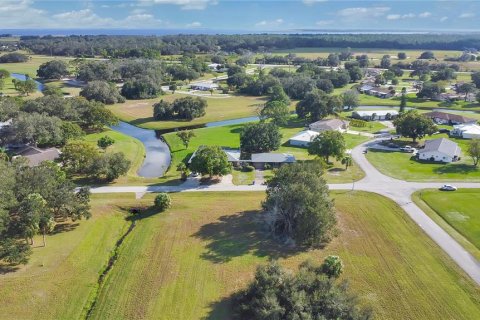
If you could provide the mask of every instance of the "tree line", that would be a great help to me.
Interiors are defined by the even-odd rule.
[[[162,55],[167,55],[189,53],[211,53],[219,51],[242,53],[246,51],[261,52],[278,49],[291,49],[301,47],[336,47],[401,49],[462,50],[466,48],[480,48],[480,36],[475,34],[319,34],[249,34],[247,35],[176,35],[154,36],[108,36],[104,35],[92,36],[78,36],[74,35],[65,37],[45,36],[22,36],[19,42],[19,47],[37,54],[64,56],[99,56],[118,58],[142,57],[147,58],[156,58]]]

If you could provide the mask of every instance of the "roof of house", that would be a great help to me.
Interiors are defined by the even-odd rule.
[[[312,141],[315,137],[319,135],[319,132],[310,130],[306,130],[298,133],[294,136],[289,139],[290,140],[301,141],[308,142]]]
[[[424,113],[425,116],[432,118],[436,118],[448,121],[463,123],[476,122],[476,119],[472,118],[465,117],[461,115],[446,113],[444,112],[434,111],[432,112]]]
[[[52,161],[56,159],[60,156],[60,151],[56,148],[42,149],[31,146],[29,146],[17,152],[17,156],[27,157],[29,166],[35,166],[39,165],[42,161]]]
[[[454,125],[454,130],[457,130],[463,132],[461,133],[476,134],[480,134],[480,126],[476,124],[463,124],[459,125]]]
[[[361,86],[360,89],[361,90],[369,90],[373,89],[373,86],[369,84],[365,84]]]
[[[227,156],[229,162],[236,162],[241,161],[241,153],[239,149],[235,149],[223,148],[222,149],[225,153]]]
[[[255,154],[251,154],[251,162],[258,163],[291,163],[296,161],[295,157],[293,155],[284,153],[259,153]]]
[[[460,151],[460,149],[456,143],[448,139],[444,138],[440,138],[436,139],[430,140],[425,141],[425,147],[418,152],[424,153],[422,152],[432,152],[436,151],[453,157],[459,155]]]
[[[200,83],[195,83],[190,85],[190,87],[195,87],[212,88],[218,88],[218,84],[210,82],[198,82]]]
[[[387,114],[394,115],[398,115],[398,111],[394,110],[367,110],[365,111],[355,111],[352,113],[356,114],[361,117],[370,117],[374,114],[376,114],[378,116],[386,116]]]
[[[349,122],[345,120],[337,119],[329,119],[327,120],[321,120],[310,124],[309,127],[310,129],[314,128],[318,130],[336,130],[341,128],[349,124]]]

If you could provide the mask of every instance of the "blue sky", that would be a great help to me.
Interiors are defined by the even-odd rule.
[[[404,0],[376,1],[306,0],[266,0],[260,1],[238,0],[57,0],[0,0],[0,29],[38,28],[133,29],[180,29],[239,30],[259,32],[264,31],[287,31],[307,29],[332,30],[389,30],[438,31],[459,30],[480,31],[480,1],[451,1],[429,0],[408,1]]]

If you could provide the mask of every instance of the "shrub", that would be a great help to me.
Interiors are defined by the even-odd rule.
[[[255,169],[254,167],[250,165],[247,165],[243,167],[243,171],[247,172],[251,172],[255,170]]]
[[[155,197],[154,204],[155,208],[159,209],[162,212],[171,207],[171,200],[168,194],[166,193],[160,193]]]

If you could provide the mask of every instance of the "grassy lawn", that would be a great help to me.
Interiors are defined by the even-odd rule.
[[[407,153],[388,151],[374,150],[370,150],[366,156],[369,161],[380,171],[384,174],[399,179],[410,181],[480,181],[480,170],[474,167],[470,158],[466,153],[468,142],[470,140],[457,139],[451,138],[450,140],[455,141],[462,150],[462,159],[457,162],[447,164],[424,162],[420,162],[412,158],[411,154]],[[445,134],[430,136],[426,139],[431,139],[443,137],[447,137]],[[403,140],[404,144],[411,144],[411,140]]]
[[[251,278],[256,266],[271,259],[277,259],[288,268],[294,269],[308,257],[319,261],[329,254],[339,254],[346,265],[343,277],[350,281],[351,289],[360,295],[360,302],[374,307],[378,319],[475,319],[480,311],[479,290],[405,214],[399,207],[389,200],[373,194],[361,193],[335,193],[340,232],[338,237],[324,249],[301,252],[286,249],[273,242],[261,231],[257,222],[263,193],[191,193],[172,194],[173,208],[165,213],[148,215],[137,222],[137,226],[121,247],[118,260],[100,291],[97,307],[92,314],[92,319],[201,319],[228,319],[231,307],[229,297],[234,292],[244,287]],[[149,195],[139,203],[151,204],[153,196]]]
[[[236,185],[250,185],[255,179],[255,171],[244,171],[240,169],[234,168],[232,171],[232,175],[233,179],[232,182]]]
[[[144,100],[130,100],[125,103],[108,106],[121,120],[125,121],[137,126],[149,129],[167,129],[186,126],[193,126],[210,122],[253,116],[256,116],[258,108],[266,102],[265,97],[254,97],[238,95],[224,98],[204,97],[207,101],[208,105],[205,116],[191,121],[155,121],[153,118],[153,104],[163,99],[169,101],[190,95],[176,93],[163,96],[156,99]],[[292,111],[294,105],[292,101]]]
[[[349,129],[354,131],[372,133],[376,133],[387,127],[377,121],[370,121],[368,122],[367,122],[365,127],[357,127],[350,124],[350,128]],[[351,115],[351,112],[346,113],[350,115]]]
[[[414,197],[416,203],[430,209],[425,211],[436,221],[441,221],[439,224],[456,239],[470,252],[480,260],[480,213],[478,209],[480,205],[479,193],[480,189],[462,189],[448,193],[437,190],[432,190],[428,189],[417,192]]]
[[[83,309],[96,285],[100,271],[106,264],[109,256],[117,240],[127,229],[128,223],[125,219],[125,213],[121,208],[121,204],[128,202],[131,206],[134,202],[134,195],[126,195],[111,197],[105,196],[100,197],[92,196],[92,219],[70,223],[64,223],[57,225],[55,233],[47,237],[47,247],[41,247],[42,240],[39,235],[35,242],[41,245],[34,248],[29,264],[14,272],[0,275],[0,318],[5,319],[78,319],[82,318]]]
[[[202,145],[215,145],[232,148],[239,148],[240,144],[240,133],[244,124],[198,129],[194,130],[196,136],[191,139],[188,149],[185,149],[179,138],[173,133],[164,134],[163,136],[170,147],[172,155],[172,164],[165,178],[170,179],[178,179],[180,174],[174,170],[181,161],[187,161],[198,147]],[[288,139],[303,129],[303,123],[293,118],[288,126],[280,128],[283,136],[279,150],[274,152],[280,152],[293,154],[297,160],[310,160],[315,157],[308,155],[307,148],[293,147],[288,144]],[[340,163],[335,161],[328,171],[330,173],[326,175],[327,180],[332,183],[349,182],[363,178],[364,174],[359,167],[355,165],[344,171],[344,166]],[[345,134],[347,148],[351,148],[369,139],[366,137],[355,135]]]

